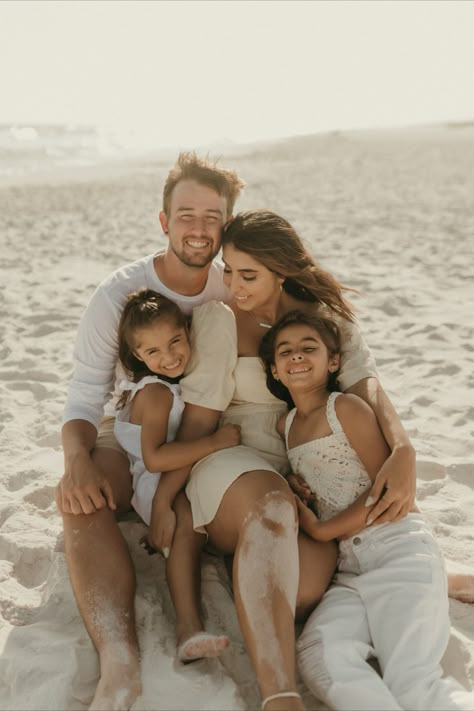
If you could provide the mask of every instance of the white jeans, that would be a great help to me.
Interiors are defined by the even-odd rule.
[[[302,677],[309,689],[332,708],[342,711],[398,710],[403,709],[426,711],[461,709],[469,711],[474,710],[474,696],[452,678],[443,678],[440,663],[448,642],[450,627],[446,576],[442,556],[429,526],[418,513],[412,513],[400,521],[366,529],[339,545],[338,571],[335,580],[308,620],[297,643],[298,662]],[[377,658],[383,679],[366,660],[371,656]]]

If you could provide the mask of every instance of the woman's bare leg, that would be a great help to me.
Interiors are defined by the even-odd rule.
[[[294,618],[298,585],[298,568],[297,516],[293,495],[285,481],[273,472],[255,471],[244,474],[232,484],[225,494],[215,518],[207,527],[210,539],[224,554],[234,553],[233,575],[235,603],[241,629],[257,678],[263,698],[281,692],[295,690],[295,651]],[[271,701],[265,706],[268,711],[304,709],[301,698],[288,697]]]
[[[337,560],[337,546],[335,542],[324,543],[315,541],[300,530],[298,538],[300,571],[296,611],[296,618],[298,622],[304,622],[322,597],[329,585],[335,571]]]
[[[135,573],[126,542],[121,533],[114,513],[108,507],[91,514],[85,515],[63,514],[65,550],[69,573],[77,604],[87,630],[99,655],[100,667],[100,680],[90,708],[94,710],[127,711],[141,692],[139,653],[135,624],[134,600],[135,590]],[[94,460],[108,476],[118,504],[124,511],[129,508],[132,492],[128,460],[115,450],[103,448],[94,452]]]
[[[229,645],[229,637],[203,634],[204,629],[201,617],[201,595],[200,591],[201,573],[201,552],[206,540],[205,535],[194,532],[190,503],[182,491],[176,498],[174,504],[177,522],[171,550],[166,566],[167,580],[176,615],[176,631],[178,655],[183,661],[218,655]]]

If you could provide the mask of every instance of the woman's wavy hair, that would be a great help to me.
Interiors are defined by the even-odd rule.
[[[150,326],[160,320],[168,320],[175,324],[177,328],[184,328],[189,338],[189,319],[172,300],[150,289],[142,289],[130,293],[122,313],[118,328],[118,351],[119,359],[129,379],[135,383],[140,381],[145,376],[154,374],[145,364],[133,354],[136,346],[135,339],[136,331]],[[121,409],[127,404],[129,397],[128,390],[120,397],[116,408]]]
[[[327,348],[330,357],[340,353],[340,332],[335,322],[328,318],[319,316],[302,310],[294,310],[282,316],[264,336],[260,345],[259,354],[265,369],[267,387],[272,394],[279,399],[285,401],[291,410],[294,406],[294,402],[288,389],[281,382],[273,377],[271,367],[275,365],[275,354],[278,335],[284,328],[295,325],[304,325],[308,326],[316,331]],[[339,371],[328,373],[327,390],[332,391],[338,391],[337,377]]]
[[[239,213],[228,224],[223,235],[222,245],[232,245],[236,249],[249,255],[273,272],[284,278],[283,289],[288,293],[301,301],[325,304],[334,312],[349,321],[355,321],[352,307],[342,294],[343,290],[356,291],[341,284],[318,264],[306,248],[294,228],[282,217],[269,210],[254,210]]]

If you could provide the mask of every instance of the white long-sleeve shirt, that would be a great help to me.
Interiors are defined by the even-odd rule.
[[[130,292],[143,288],[152,289],[175,301],[185,313],[190,314],[194,307],[213,300],[229,302],[230,295],[222,280],[223,264],[216,259],[211,265],[206,286],[200,294],[193,296],[183,296],[168,289],[157,276],[153,261],[156,253],[119,268],[108,276],[96,289],[86,309],[80,322],[73,353],[74,370],[65,405],[62,423],[75,419],[82,419],[92,423],[97,429],[104,414],[114,416],[115,412],[114,402],[110,402],[113,396],[117,380],[122,378],[123,374],[118,361],[118,326],[122,311]]]

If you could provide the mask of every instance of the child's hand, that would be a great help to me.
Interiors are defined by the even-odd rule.
[[[236,446],[241,443],[241,429],[239,425],[232,424],[228,423],[221,426],[212,436],[213,442],[217,450]]]
[[[160,551],[166,559],[169,556],[176,527],[176,514],[172,508],[166,508],[161,510],[157,509],[152,511],[152,517],[149,530],[140,540],[149,554],[151,554],[155,551]]]
[[[291,473],[287,478],[288,483],[290,487],[293,491],[301,500],[305,504],[316,501],[316,496],[311,490],[309,486],[304,479],[304,478],[297,474]]]
[[[315,540],[319,540],[324,541],[328,540],[324,534],[324,523],[320,522],[315,513],[309,508],[303,502],[296,494],[295,498],[297,506],[299,519],[299,527],[306,532],[309,536]]]

